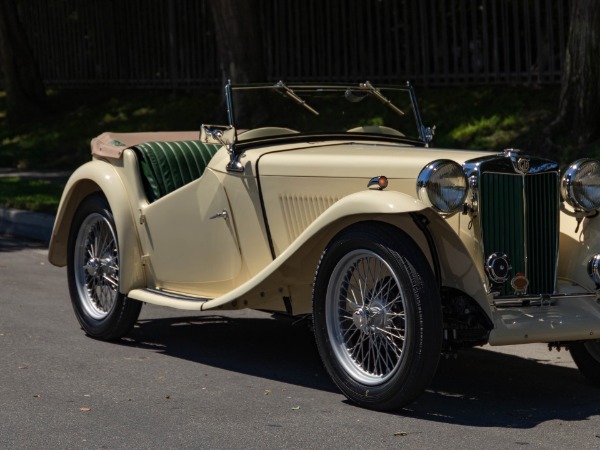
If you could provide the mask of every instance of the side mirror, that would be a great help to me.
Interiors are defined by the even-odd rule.
[[[235,128],[231,126],[215,125],[209,125],[201,124],[200,141],[204,143],[213,144],[218,144],[229,147],[235,143],[236,132]]]
[[[200,134],[200,141],[204,143],[222,145],[226,147],[230,156],[230,160],[226,167],[227,171],[232,172],[244,172],[243,166],[239,160],[241,155],[237,153],[235,148],[236,140],[236,130],[234,126],[211,125],[206,125],[202,124]]]

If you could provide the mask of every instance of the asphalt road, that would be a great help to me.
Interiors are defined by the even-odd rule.
[[[372,412],[348,404],[329,379],[321,366],[311,334],[306,327],[272,319],[269,315],[248,311],[226,314],[193,314],[145,305],[139,323],[128,337],[115,344],[88,339],[78,326],[68,299],[65,270],[51,266],[46,260],[47,250],[33,244],[0,237],[0,448],[261,448],[459,448],[463,449],[550,448],[596,449],[600,447],[600,391],[588,385],[576,370],[568,352],[550,352],[542,345],[476,349],[462,352],[457,360],[443,361],[431,387],[416,403],[395,413]]]

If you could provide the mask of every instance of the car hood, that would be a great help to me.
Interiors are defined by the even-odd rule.
[[[328,145],[313,145],[302,148],[281,148],[268,152],[263,153],[259,159],[259,171],[261,176],[312,177],[347,178],[364,178],[368,176],[384,175],[392,179],[415,179],[426,164],[438,159],[450,159],[461,164],[467,160],[483,156],[496,154],[489,152],[422,148],[411,146],[356,143],[336,143]]]

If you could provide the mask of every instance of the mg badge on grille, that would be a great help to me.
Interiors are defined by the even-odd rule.
[[[524,174],[529,172],[530,168],[530,162],[528,159],[524,158],[519,158],[517,161],[517,168],[519,172],[524,173]]]
[[[518,273],[511,281],[511,286],[513,287],[515,295],[522,295],[526,293],[527,288],[529,284],[529,281],[526,276],[522,273]]]

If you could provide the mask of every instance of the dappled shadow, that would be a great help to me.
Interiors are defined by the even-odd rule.
[[[437,422],[483,427],[531,428],[547,421],[575,421],[584,420],[600,414],[600,391],[589,385],[576,369],[547,364],[543,362],[481,349],[463,351],[457,360],[442,360],[435,378],[425,393],[412,405],[395,413],[396,415]],[[171,356],[235,372],[330,392],[338,392],[321,364],[311,331],[305,325],[293,326],[287,321],[251,318],[234,318],[211,315],[140,321],[128,337],[121,340],[120,344],[150,349]]]

